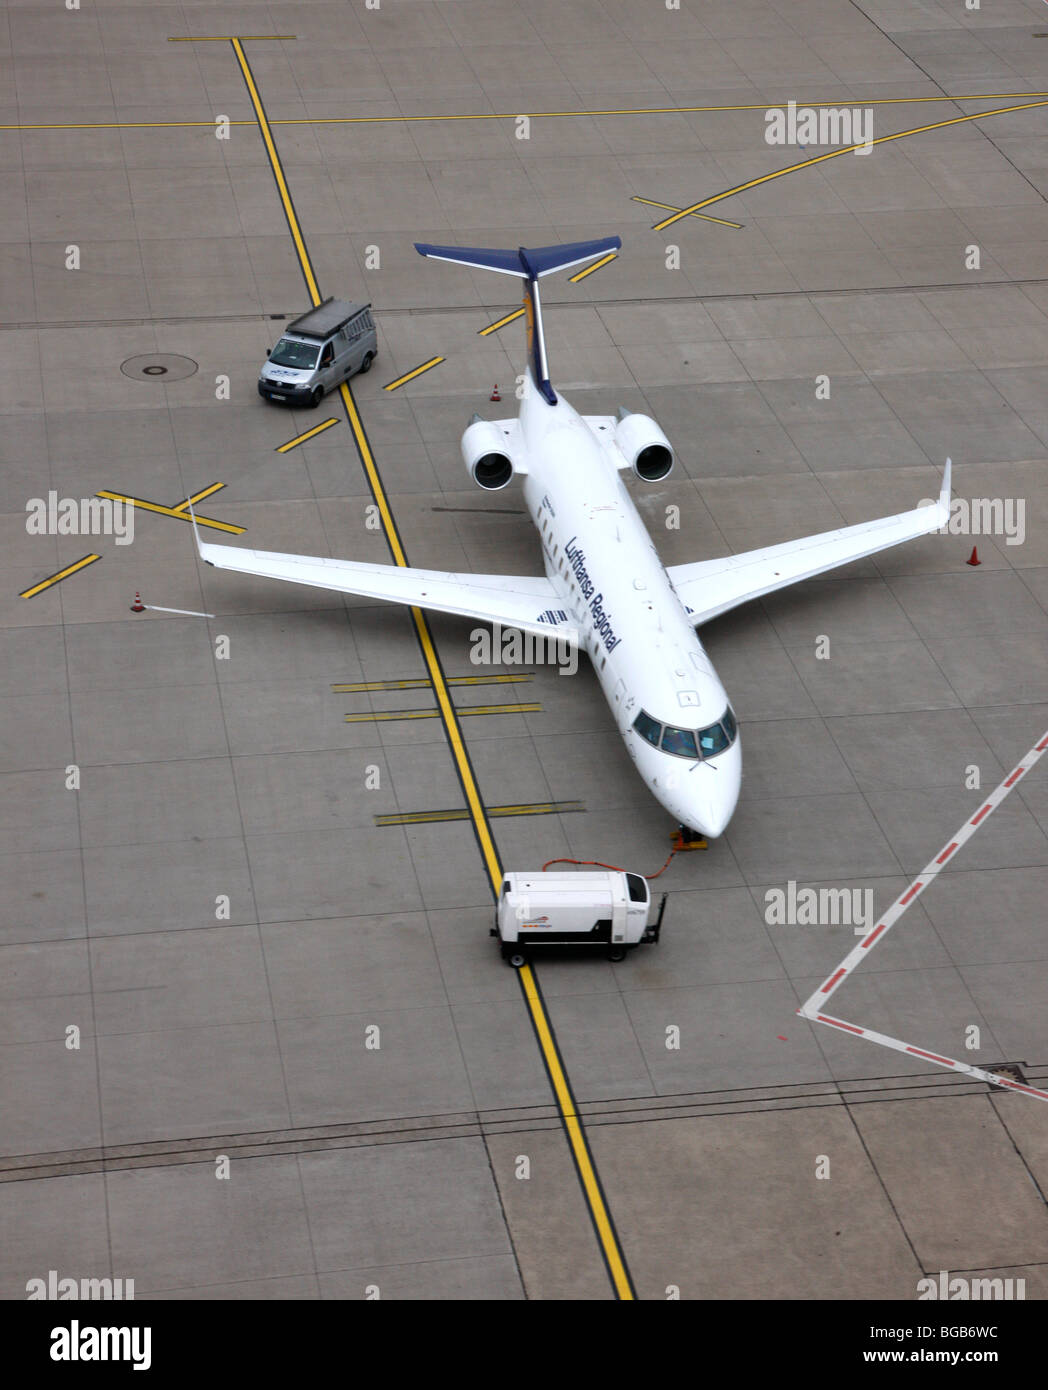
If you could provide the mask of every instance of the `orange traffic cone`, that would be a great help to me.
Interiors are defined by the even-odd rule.
[[[974,545],[970,556],[966,563],[971,566],[979,566],[981,562],[978,557],[977,552],[977,548]]]
[[[137,613],[146,611],[145,606],[142,602],[138,591],[136,591],[134,603],[130,607],[130,611]]]
[[[497,383],[496,383],[489,398],[490,402],[497,402],[501,401],[501,397]]]

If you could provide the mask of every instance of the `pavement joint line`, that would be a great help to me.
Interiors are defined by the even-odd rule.
[[[430,370],[446,360],[444,356],[439,355],[432,358],[398,378],[384,385],[382,389],[388,392],[392,391]]]
[[[175,507],[161,505],[120,492],[102,489],[97,492],[96,496],[116,501],[124,501],[144,510],[181,520],[188,523],[191,519],[187,511],[182,509],[188,507],[189,499]],[[196,514],[195,519],[197,524],[237,535],[244,533],[246,528]]]
[[[336,417],[331,417],[281,445],[276,447],[275,452],[283,454],[325,431],[339,423]]]
[[[441,713],[437,708],[420,708],[418,709],[357,713],[345,713],[343,722],[352,723],[383,722],[439,718]],[[543,712],[542,704],[536,702],[519,702],[515,703],[492,704],[456,707],[459,717],[532,713]]]
[[[92,553],[83,557],[72,564],[18,594],[22,599],[30,599],[90,565],[101,559],[100,555]]]
[[[1031,770],[1048,749],[1047,731],[1011,771],[986,798],[979,810],[966,821],[881,917],[877,926],[852,949],[837,968],[797,1011],[800,1016],[880,1045],[933,1063],[1003,1089],[1012,1090],[1048,1103],[1048,1092],[1008,1078],[959,1060],[940,1055],[891,1036],[838,1018],[823,1012],[823,1006],[868,955],[877,941],[884,939],[917,897],[942,870],[950,858],[970,839],[1007,797],[1025,774]]]
[[[556,1039],[530,965],[517,972],[539,1043],[542,1058],[553,1085],[561,1120],[603,1262],[618,1301],[635,1301],[636,1295],[626,1259],[600,1181],[584,1128],[577,1115]],[[500,858],[489,826],[490,811],[485,807],[425,611],[418,607],[409,608],[421,651],[431,680],[467,809],[464,817],[471,822],[494,898],[498,894],[503,876]],[[306,286],[315,307],[322,299],[261,96],[241,41],[233,39],[232,48],[251,101]],[[406,568],[408,561],[390,504],[350,384],[344,381],[338,389],[365,473],[380,515],[387,543],[396,566]],[[571,1104],[566,1110],[563,1099],[566,1092]]]
[[[378,827],[399,826],[432,823],[441,823],[470,820],[470,810],[466,807],[441,810],[376,814],[373,823]],[[487,818],[504,818],[531,815],[562,814],[580,812],[586,809],[582,801],[510,804],[499,806],[485,806]]]
[[[787,103],[781,100],[760,103],[564,111],[401,115],[334,117],[273,118],[269,125],[318,125],[445,121],[517,120],[523,114],[530,119],[555,118],[586,118],[655,115],[678,115],[757,110],[767,110],[769,106],[782,106]],[[214,119],[203,120],[156,122],[20,123],[0,124],[0,130],[115,129],[214,127]],[[1014,92],[1008,93],[944,95],[864,99],[864,105],[918,104],[1048,97],[1048,92]],[[297,36],[246,36],[168,38],[169,42],[234,42],[270,40],[293,40]],[[819,102],[807,99],[801,104],[812,106],[841,104],[839,96],[830,102]],[[230,126],[251,126],[257,123],[249,118],[230,121]]]
[[[241,1156],[302,1152],[452,1138],[464,1131],[479,1135],[532,1134],[560,1125],[557,1106],[549,1103],[406,1116],[387,1120],[352,1121],[215,1135],[175,1136],[165,1139],[0,1156],[0,1182],[29,1180],[117,1168],[150,1167],[206,1161],[217,1149],[235,1151]],[[577,1107],[590,1124],[654,1123],[683,1117],[718,1118],[723,1115],[767,1113],[769,1108],[791,1111],[911,1100],[915,1092],[931,1092],[924,1099],[944,1099],[985,1094],[965,1078],[948,1077],[938,1072],[876,1079],[847,1079],[841,1082],[787,1083],[770,1087],[728,1089],[723,1092],[682,1093],[584,1102]]]
[[[685,208],[678,209],[669,217],[653,225],[652,230],[661,231],[685,217],[731,196],[819,163],[867,147],[859,144],[852,144],[822,153],[782,169],[776,170],[711,196]],[[973,113],[878,137],[869,142],[869,147],[950,126],[971,121],[1033,108],[1048,106],[1048,98],[1013,106]]]

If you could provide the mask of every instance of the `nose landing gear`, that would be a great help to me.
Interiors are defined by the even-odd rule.
[[[671,842],[675,851],[704,850],[708,849],[708,843],[701,833],[682,823],[671,836]]]

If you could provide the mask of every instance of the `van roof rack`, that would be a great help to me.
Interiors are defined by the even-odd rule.
[[[341,301],[329,297],[287,325],[287,330],[303,337],[325,338],[363,310],[369,308],[370,304]]]

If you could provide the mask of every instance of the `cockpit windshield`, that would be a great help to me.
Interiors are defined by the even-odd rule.
[[[651,744],[658,748],[663,727],[642,710],[637,716],[633,725],[634,729]]]
[[[678,756],[694,758],[699,756],[696,745],[695,735],[692,731],[669,726],[664,728],[661,744],[663,750]]]
[[[662,724],[644,711],[639,711],[632,727],[649,743],[667,753],[692,760],[713,758],[730,747],[737,737],[738,727],[734,714],[728,706],[720,721],[697,731]]]
[[[704,757],[710,757],[722,751],[728,747],[730,741],[721,724],[716,723],[700,731],[698,735],[698,741]]]

